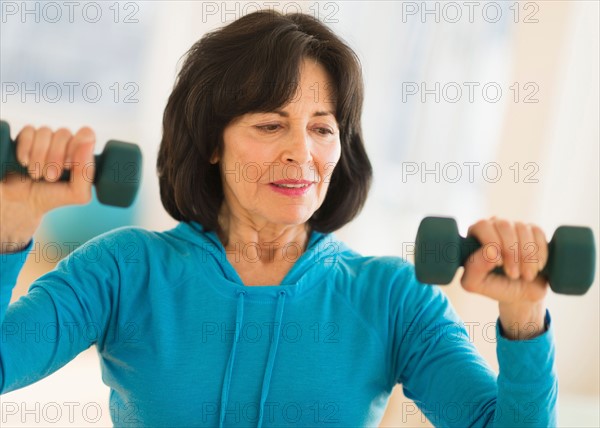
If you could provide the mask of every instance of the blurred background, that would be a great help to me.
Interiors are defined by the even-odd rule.
[[[434,2],[360,1],[336,2],[208,2],[196,1],[76,2],[1,2],[1,118],[11,125],[13,139],[24,125],[78,128],[87,124],[97,132],[97,154],[109,138],[138,143],[144,153],[143,180],[138,198],[130,209],[112,208],[97,203],[61,208],[49,213],[35,237],[38,247],[30,254],[12,296],[12,302],[27,292],[29,284],[69,253],[67,242],[80,242],[122,225],[136,225],[155,230],[168,230],[176,225],[161,206],[155,169],[163,110],[186,50],[206,32],[261,8],[313,14],[333,29],[356,51],[363,65],[366,95],[362,121],[366,146],[375,170],[374,184],[365,209],[357,219],[335,234],[363,255],[396,255],[412,260],[411,249],[420,219],[430,214],[456,217],[462,235],[476,221],[493,215],[538,224],[549,237],[562,224],[590,226],[599,239],[599,3],[587,1]],[[600,427],[599,289],[597,273],[594,285],[584,298],[550,293],[547,300],[555,328],[559,382],[559,425],[563,427]],[[62,369],[32,386],[1,396],[4,426],[111,426],[107,388],[102,382],[95,347],[88,349]],[[497,370],[493,329],[486,328],[497,319],[497,303],[462,290],[457,279],[444,289],[463,320],[473,326],[471,339],[492,367]],[[397,385],[380,426],[432,426]],[[71,421],[65,407],[60,421],[48,404],[79,402]],[[20,411],[8,416],[5,405],[16,402]]]

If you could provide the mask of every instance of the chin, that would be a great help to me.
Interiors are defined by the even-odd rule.
[[[305,209],[293,209],[288,212],[282,213],[275,218],[274,216],[267,216],[272,222],[276,223],[280,223],[290,225],[299,225],[305,223],[310,219],[314,212],[315,211],[309,211]]]

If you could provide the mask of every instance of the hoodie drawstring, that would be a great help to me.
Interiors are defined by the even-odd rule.
[[[264,405],[268,394],[275,357],[278,345],[281,328],[286,291],[280,289],[275,318],[277,321],[277,327],[271,344],[264,376],[259,407],[259,413],[258,428],[262,427],[262,423],[264,411]],[[247,295],[246,291],[239,291],[236,318],[236,325],[234,338],[223,383],[220,410],[220,427],[223,427],[228,400],[229,391],[237,344],[243,319],[244,301],[244,295]]]
[[[276,311],[277,327],[276,331],[274,334],[274,339],[271,343],[266,370],[264,376],[259,409],[260,413],[257,428],[262,427],[262,423],[264,411],[264,404],[266,400],[270,386],[271,376],[280,335],[284,304],[286,295],[286,291],[282,290],[279,293],[278,303]]]
[[[220,413],[220,427],[222,428],[225,417],[225,411],[227,406],[229,390],[233,365],[235,357],[235,353],[237,345],[241,323],[243,319],[244,299],[245,291],[240,291],[238,294],[238,300],[235,329],[235,333],[232,348],[230,352],[227,368],[223,382],[222,391]]]

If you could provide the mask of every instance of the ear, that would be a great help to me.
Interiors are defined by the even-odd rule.
[[[214,164],[218,163],[219,159],[218,153],[218,149],[215,149],[215,150],[212,155],[209,161],[212,164]]]

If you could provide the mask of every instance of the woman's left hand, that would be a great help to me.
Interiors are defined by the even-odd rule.
[[[526,339],[534,337],[544,332],[545,307],[544,300],[548,287],[547,279],[540,273],[548,258],[548,247],[544,233],[538,226],[491,217],[489,220],[480,220],[469,228],[467,236],[474,236],[482,246],[467,259],[461,283],[465,290],[487,296],[499,302],[500,320],[504,335],[510,339]],[[498,275],[490,272],[497,266],[502,266],[506,275]]]

